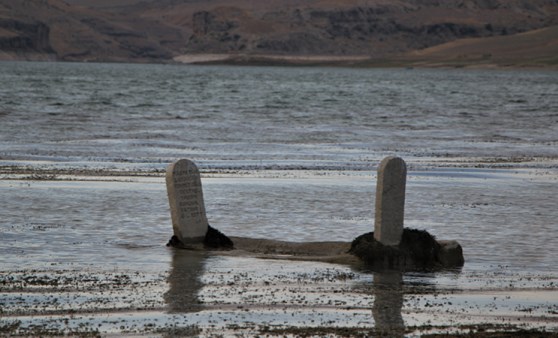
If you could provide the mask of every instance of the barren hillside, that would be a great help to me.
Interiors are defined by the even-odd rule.
[[[167,62],[181,55],[194,55],[217,54],[247,59],[265,56],[292,58],[328,57],[338,59],[357,57],[375,60],[385,60],[411,55],[427,57],[430,48],[462,40],[508,37],[516,34],[558,25],[558,0],[299,0],[160,0],[156,1],[144,0],[28,0],[0,0],[0,58],[28,58],[47,55],[58,60],[145,61]],[[552,40],[556,31],[551,29],[544,37]],[[487,54],[481,50],[474,53]]]
[[[491,67],[496,66],[524,66],[528,67],[547,66],[558,67],[558,26],[554,26],[518,34],[485,38],[474,38],[462,39],[425,49],[412,51],[400,59],[409,65],[424,66],[452,66],[456,67],[475,66]]]

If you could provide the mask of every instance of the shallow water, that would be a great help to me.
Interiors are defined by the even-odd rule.
[[[391,323],[398,323],[402,314],[407,327],[434,320],[450,322],[469,310],[471,323],[476,323],[475,308],[486,316],[494,309],[507,320],[530,309],[530,317],[545,315],[546,323],[556,321],[558,250],[556,194],[558,190],[558,73],[546,71],[507,71],[230,67],[204,67],[147,65],[38,63],[0,63],[0,195],[1,215],[0,268],[3,282],[16,275],[16,284],[28,274],[61,274],[67,279],[77,272],[103,276],[113,286],[116,273],[144,276],[138,285],[146,297],[129,304],[135,292],[124,287],[106,297],[120,313],[126,325],[144,325],[156,319],[170,323],[177,319],[165,311],[184,313],[197,303],[209,307],[183,319],[182,326],[226,320],[235,323],[264,322],[275,326],[281,320],[296,326],[333,322],[348,326],[374,326],[378,318],[371,318],[375,289],[370,285],[381,285],[371,272],[324,264],[259,260],[216,256],[186,262],[164,246],[172,232],[163,174],[166,165],[178,158],[190,158],[200,166],[209,222],[225,234],[295,241],[349,240],[372,229],[376,166],[385,155],[403,156],[409,165],[405,226],[426,229],[440,239],[456,239],[463,245],[466,263],[461,272],[403,274],[404,304]],[[38,303],[47,315],[73,305],[86,312],[93,296],[84,291],[54,309],[47,300],[21,297],[1,286],[4,311],[15,318]],[[299,310],[301,298],[285,298],[286,309],[271,306],[282,297],[261,286],[275,279],[307,300],[308,310]],[[413,295],[444,291],[456,318],[427,310],[437,300]],[[319,279],[314,287],[323,289],[324,295],[304,291],[298,279]],[[235,275],[253,292],[254,299],[245,298],[245,290],[226,283]],[[324,271],[334,271],[335,279],[352,272],[350,279],[327,285]],[[124,332],[98,315],[103,332]],[[256,306],[261,312],[246,314],[237,306]],[[132,312],[137,305],[157,313]],[[509,293],[513,300],[501,303],[502,292]],[[102,309],[105,303],[96,298],[93,308]],[[321,299],[334,302],[326,306]],[[284,310],[291,319],[281,317]],[[351,309],[338,312],[340,306]]]
[[[3,242],[0,248],[5,268],[29,267],[60,262],[89,265],[99,262],[109,266],[138,266],[168,264],[168,253],[163,246],[171,235],[172,230],[164,180],[159,177],[147,178],[109,178],[114,181],[50,181],[8,180],[0,181],[0,200],[3,206]],[[551,174],[538,175],[501,169],[496,173],[476,172],[474,176],[465,177],[456,170],[453,176],[447,171],[410,172],[407,191],[406,212],[406,226],[427,230],[441,239],[457,239],[464,247],[467,266],[481,266],[504,265],[511,269],[533,272],[555,271],[558,238],[552,234],[556,230],[554,202],[557,180]],[[202,179],[207,212],[211,224],[227,234],[295,241],[351,240],[361,234],[372,230],[375,182],[372,173],[351,176],[329,173],[327,177],[317,176],[300,178],[298,172],[289,172],[293,178],[211,177]]]
[[[555,158],[558,129],[558,71],[490,71],[311,68],[251,67],[199,67],[162,65],[1,63],[0,108],[0,156],[5,160],[53,160],[58,165],[101,167],[119,167],[123,163],[144,168],[159,167],[179,157],[190,157],[204,167],[261,167],[265,166],[358,169],[372,167],[386,154],[397,154],[407,159],[417,158],[436,163],[440,158],[465,157],[466,163],[479,157],[505,159]]]

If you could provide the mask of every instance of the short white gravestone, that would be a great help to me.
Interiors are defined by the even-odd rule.
[[[191,243],[202,242],[208,229],[208,223],[205,210],[200,175],[197,167],[192,161],[185,159],[181,159],[169,165],[166,174],[166,180],[168,196],[174,233],[182,243]]]
[[[374,238],[381,243],[385,245],[395,246],[399,244],[403,232],[404,214],[406,175],[406,164],[400,157],[386,157],[380,164],[378,168],[378,173],[376,193]]]

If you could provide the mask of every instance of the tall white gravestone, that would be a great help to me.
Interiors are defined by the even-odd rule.
[[[168,197],[169,201],[174,234],[178,239],[184,243],[197,243],[202,242],[208,229],[208,223],[205,210],[200,175],[197,167],[192,161],[185,159],[181,159],[169,165],[166,172],[166,180]]]
[[[375,215],[374,238],[381,243],[385,245],[395,246],[400,243],[403,231],[406,177],[407,170],[405,162],[400,157],[386,157],[380,164],[378,168],[376,195]]]

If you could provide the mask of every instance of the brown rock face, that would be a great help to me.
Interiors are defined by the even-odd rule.
[[[49,41],[49,27],[43,23],[37,22],[25,22],[12,19],[4,19],[0,21],[0,28],[5,32],[0,38],[0,49],[7,51],[19,51],[42,52],[52,52],[52,51]]]
[[[150,27],[149,21],[138,20],[114,13],[102,12],[82,7],[69,5],[60,0],[24,0],[20,1],[0,0],[0,57],[7,55],[50,54],[59,60],[92,61],[149,61],[170,59],[173,55],[163,44],[165,40],[161,39],[163,35],[173,37],[173,31],[168,29],[162,33],[145,27]]]
[[[395,2],[371,1],[365,6],[355,1],[347,1],[333,5],[325,1],[308,1],[300,4],[281,7],[270,4],[264,8],[250,8],[239,2],[226,8],[208,5],[205,10],[193,14],[193,32],[185,49],[191,53],[239,52],[259,54],[318,55],[369,55],[373,57],[387,57],[412,50],[425,48],[464,38],[478,38],[514,34],[551,25],[557,24],[558,4],[548,1],[537,1],[527,4],[521,1],[446,1],[410,0]]]
[[[485,38],[511,35],[536,29],[558,25],[558,2],[550,0],[404,0],[397,1],[379,0],[362,1],[350,0],[337,1],[325,0],[275,0],[263,1],[241,0],[65,0],[0,0],[0,53],[29,51],[54,54],[61,60],[131,61],[164,61],[183,54],[219,54],[310,56],[315,55],[338,56],[364,55],[373,59],[391,58],[411,52],[466,38]]]

